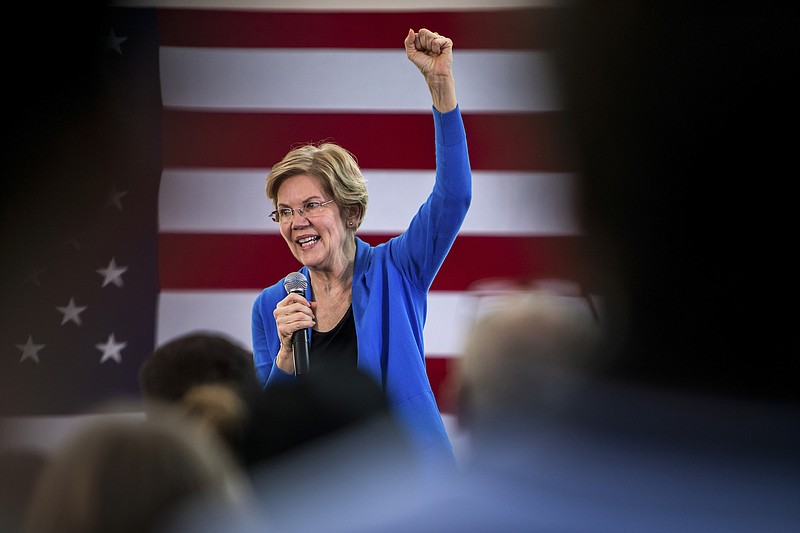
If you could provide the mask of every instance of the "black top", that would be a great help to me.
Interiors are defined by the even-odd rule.
[[[355,324],[351,305],[339,323],[332,329],[326,332],[312,331],[311,342],[309,348],[309,360],[310,366],[309,373],[318,373],[330,365],[337,366],[350,366],[356,369],[358,352]]]

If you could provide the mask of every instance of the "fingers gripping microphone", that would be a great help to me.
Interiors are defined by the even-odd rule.
[[[293,333],[292,338],[292,343],[296,376],[309,373],[309,354],[307,334],[304,328]],[[294,293],[299,294],[304,296],[308,286],[308,282],[305,276],[299,272],[293,272],[286,276],[284,280],[284,287],[287,294]]]

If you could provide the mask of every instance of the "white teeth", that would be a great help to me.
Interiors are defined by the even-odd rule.
[[[296,240],[298,241],[296,242],[302,246],[306,246],[304,245],[309,244],[318,240],[320,238],[316,236],[311,236],[313,237],[308,237]]]

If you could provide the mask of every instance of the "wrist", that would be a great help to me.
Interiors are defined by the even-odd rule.
[[[454,82],[451,76],[450,78],[442,80],[430,81],[428,85],[432,99],[433,105],[438,111],[443,113],[454,110],[457,104]]]
[[[275,364],[282,370],[286,372],[293,372],[293,351],[291,345],[287,345],[281,344],[281,347],[275,359]]]

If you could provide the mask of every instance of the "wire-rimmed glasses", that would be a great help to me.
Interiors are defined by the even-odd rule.
[[[300,216],[304,216],[307,218],[311,218],[319,214],[322,207],[334,201],[334,199],[322,202],[316,201],[311,201],[306,203],[301,207],[297,208],[283,207],[271,212],[269,216],[274,222],[278,223],[291,221],[295,213]]]

